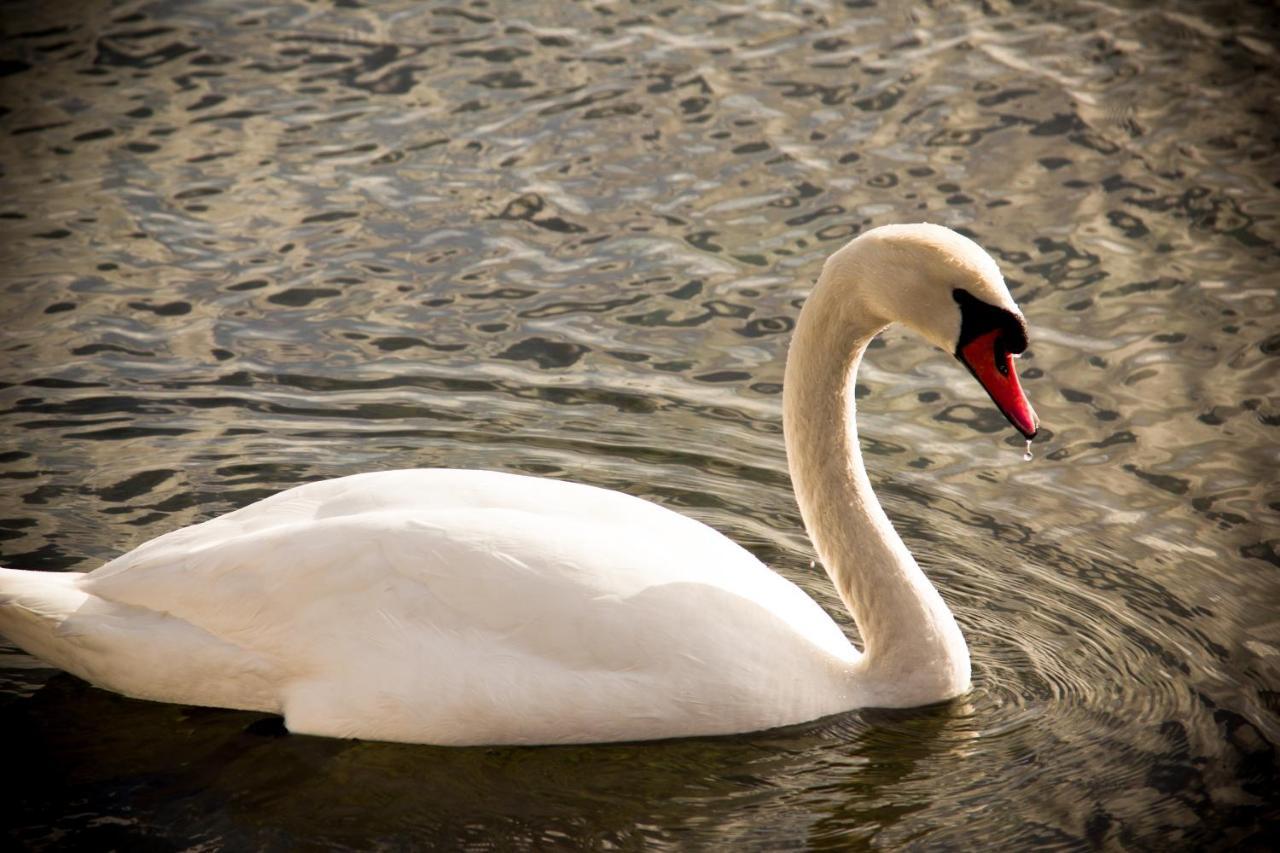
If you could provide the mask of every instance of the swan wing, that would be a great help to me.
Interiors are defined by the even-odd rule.
[[[626,575],[609,553],[620,549],[594,541],[599,531],[638,530],[658,538],[674,556],[691,547],[696,552],[713,548],[722,561],[691,566],[670,560],[670,569],[733,576],[732,562],[758,563],[744,550],[701,523],[629,495],[579,484],[486,471],[412,469],[364,474],[304,484],[219,517],[152,539],[85,576],[86,589],[106,599],[188,616],[202,623],[218,623],[254,600],[269,601],[271,589],[319,600],[327,588],[359,588],[396,574],[430,584],[455,575],[471,584],[470,575],[502,552],[502,565],[524,560],[541,566],[545,575],[569,568],[557,551],[574,546],[601,548],[590,568],[598,583]],[[521,518],[538,520],[532,529],[515,522]],[[468,554],[454,553],[463,546],[472,549]]]
[[[830,618],[794,585],[764,567],[751,554],[704,525],[637,498],[580,485],[485,472],[422,472],[364,475],[302,486],[215,520],[152,541],[84,578],[85,590],[105,600],[167,614],[270,663],[281,683],[280,703],[291,729],[318,733],[451,743],[614,739],[730,730],[808,719],[825,710],[834,670],[847,663],[850,647]]]

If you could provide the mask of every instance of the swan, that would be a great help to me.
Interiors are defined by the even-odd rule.
[[[856,622],[864,648],[856,648],[817,603],[729,539],[701,523],[636,497],[576,483],[480,470],[422,469],[367,473],[301,485],[217,518],[160,536],[88,573],[0,570],[0,631],[28,652],[95,685],[136,698],[277,713],[292,733],[450,745],[586,743],[729,734],[799,723],[858,707],[915,707],[960,696],[970,688],[969,652],[955,619],[900,539],[872,491],[860,453],[854,419],[854,378],[868,342],[892,322],[901,322],[963,361],[1011,423],[1030,441],[1039,423],[1019,384],[1011,357],[1027,347],[1026,324],[993,259],[973,241],[943,226],[920,224],[875,227],[830,255],[798,318],[785,370],[783,414],[787,458],[801,517],[835,588]]]

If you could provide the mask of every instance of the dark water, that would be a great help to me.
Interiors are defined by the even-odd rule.
[[[8,566],[87,570],[146,539],[309,479],[404,466],[476,466],[570,478],[641,494],[710,523],[761,555],[847,623],[801,532],[782,453],[779,389],[792,318],[827,253],[874,224],[925,219],[964,229],[996,254],[1033,328],[1025,383],[1047,428],[1034,461],[953,360],[895,331],[872,353],[861,377],[864,444],[882,501],[967,631],[976,670],[972,695],[948,706],[905,712],[861,711],[788,730],[739,737],[606,747],[443,749],[282,736],[270,717],[122,700],[0,646],[0,719],[9,841],[36,848],[532,848],[921,849],[1264,848],[1277,816],[1280,674],[1277,460],[1280,248],[1280,41],[1269,4],[961,3],[473,3],[7,3],[0,7],[0,309],[0,553]]]

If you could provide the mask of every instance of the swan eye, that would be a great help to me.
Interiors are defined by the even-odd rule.
[[[961,328],[955,351],[957,357],[965,347],[974,340],[995,331],[1000,332],[995,343],[1002,364],[1004,354],[1015,355],[1021,354],[1027,349],[1028,343],[1026,326],[1023,318],[1004,308],[992,305],[975,297],[963,288],[954,288],[952,294],[954,299],[959,306],[961,314]]]

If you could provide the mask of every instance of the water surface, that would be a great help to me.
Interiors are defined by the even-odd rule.
[[[864,448],[882,502],[967,632],[974,660],[973,693],[949,705],[905,712],[861,711],[762,735],[603,747],[446,749],[286,736],[264,715],[136,702],[105,693],[0,645],[0,699],[12,841],[31,848],[753,849],[1262,847],[1277,815],[1280,666],[1277,454],[1278,34],[1266,4],[1081,2],[721,4],[717,3],[8,3],[0,22],[0,434],[0,559],[23,569],[88,570],[144,540],[310,479],[406,466],[482,467],[584,481],[644,496],[714,525],[799,584],[852,631],[800,528],[779,434],[782,364],[794,317],[825,256],[865,228],[924,219],[962,229],[995,254],[1033,329],[1024,383],[1046,426],[1034,460],[952,358],[894,330],[871,352],[859,381]]]

